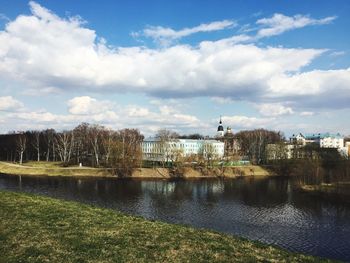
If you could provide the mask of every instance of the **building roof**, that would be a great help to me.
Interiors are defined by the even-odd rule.
[[[168,141],[175,141],[183,143],[196,143],[200,142],[215,143],[221,143],[220,141],[212,139],[171,139]],[[158,138],[153,137],[149,137],[149,138],[143,140],[143,142],[156,142],[161,140]]]
[[[327,133],[305,134],[305,139],[310,140],[320,139],[329,138],[339,139],[343,138],[339,133],[335,134],[332,134],[328,132]]]
[[[294,139],[300,136],[306,139],[307,140],[317,140],[327,138],[342,139],[343,137],[340,133],[334,134],[332,134],[328,132],[326,133],[312,133],[304,134],[300,133],[296,134],[293,134],[291,138]]]

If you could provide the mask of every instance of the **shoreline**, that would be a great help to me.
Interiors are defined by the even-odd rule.
[[[349,196],[350,198],[350,183],[348,182],[342,182],[340,183],[336,184],[332,184],[310,185],[305,185],[298,187],[298,190],[302,192],[307,194],[321,197],[325,197],[331,200],[334,199],[340,199],[346,203],[350,203]]]
[[[44,167],[50,163],[41,162],[42,165],[35,166],[21,165],[5,162],[0,162],[0,173],[10,175],[33,176],[57,176],[80,177],[119,178],[144,179],[202,179],[225,178],[256,177],[262,177],[271,176],[275,175],[261,166],[251,165],[228,167],[216,167],[198,170],[190,167],[185,167],[181,169],[181,171],[176,174],[169,168],[135,168],[131,176],[125,176],[121,177],[112,174],[113,169],[109,168],[76,167],[64,167],[54,166]]]

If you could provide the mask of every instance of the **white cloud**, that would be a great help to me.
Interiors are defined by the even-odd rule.
[[[149,116],[150,112],[148,108],[136,106],[133,106],[128,108],[128,116],[131,117],[144,117]]]
[[[256,105],[261,115],[266,116],[274,117],[284,115],[289,115],[294,113],[293,109],[291,107],[287,107],[279,103],[266,103],[262,104]]]
[[[171,28],[159,26],[149,26],[144,29],[142,33],[133,32],[132,34],[135,38],[141,35],[154,39],[158,43],[162,45],[168,45],[174,41],[187,36],[197,33],[204,32],[208,32],[221,30],[229,28],[236,26],[236,22],[232,20],[223,20],[221,21],[216,21],[209,23],[204,23],[194,27],[190,28],[185,28],[177,31]]]
[[[347,53],[344,51],[335,51],[333,52],[332,52],[328,55],[332,57],[337,57],[345,55]]]
[[[274,102],[281,103],[287,99],[293,104],[301,103],[329,107],[349,107],[349,103],[344,103],[344,99],[350,97],[350,71],[346,69],[330,71],[301,71],[315,59],[327,50],[274,47],[261,48],[253,44],[236,44],[241,41],[248,41],[252,36],[242,35],[217,41],[202,41],[198,46],[180,45],[159,49],[152,49],[144,47],[131,47],[127,48],[111,47],[103,40],[98,41],[95,31],[85,28],[80,18],[63,19],[37,4],[30,1],[32,15],[18,17],[6,25],[5,30],[0,32],[0,77],[5,76],[23,85],[25,91],[44,90],[51,92],[64,91],[85,91],[146,94],[163,98],[195,97],[200,96],[221,97],[258,103]],[[330,17],[318,20],[301,16],[296,16],[289,19],[282,15],[276,15],[269,19],[259,20],[262,27],[277,28],[270,32],[279,32],[304,25],[330,23],[334,18]],[[198,31],[217,30],[230,26],[231,20],[224,23],[208,24],[167,34],[179,37]],[[81,102],[90,105],[84,110],[71,106],[71,110],[77,114],[89,114],[99,108],[91,101]],[[311,99],[304,97],[312,94]],[[338,103],[338,99],[343,103]]]
[[[267,97],[274,98],[289,98],[295,101],[295,103],[305,107],[340,108],[349,108],[350,94],[350,68],[346,69],[340,70],[314,70],[309,72],[301,73],[289,76],[287,75],[283,75],[272,78],[269,84],[270,90]]]
[[[313,116],[314,114],[314,112],[306,111],[304,111],[300,113],[300,116]]]
[[[335,20],[337,16],[332,16],[321,19],[314,19],[307,16],[301,15],[299,14],[292,17],[286,16],[282,14],[276,13],[270,18],[264,18],[257,20],[257,24],[262,26],[265,28],[260,29],[257,34],[258,38],[271,36],[278,35],[286,31],[294,29],[300,28],[311,25],[319,25],[328,24]]]
[[[18,111],[22,109],[23,107],[23,103],[15,99],[11,96],[2,96],[4,97],[0,97],[0,111]]]
[[[237,116],[222,116],[222,120],[225,125],[233,127],[240,129],[248,129],[263,128],[267,128],[272,126],[274,121],[275,121],[275,118],[260,118],[243,116],[239,116],[235,115]]]
[[[86,115],[102,113],[107,111],[113,107],[113,103],[108,101],[98,101],[95,99],[88,96],[82,96],[80,97],[76,97],[68,101],[68,105],[69,109],[68,110],[71,114],[78,115]]]
[[[55,114],[46,110],[34,111],[25,108],[20,112],[8,112],[0,116],[0,122],[10,125],[17,130],[30,129],[37,129],[54,128],[60,130],[73,128],[82,122],[95,123],[115,129],[120,129],[128,127],[133,128],[137,128],[147,135],[151,135],[161,128],[173,129],[179,132],[183,132],[187,130],[201,129],[205,127],[196,116],[185,114],[181,111],[170,106],[158,105],[156,110],[152,110],[146,107],[142,107],[135,105],[120,106],[116,105],[110,101],[100,100],[87,96],[73,98],[66,103],[69,105],[68,114]],[[1,132],[7,132],[2,127]]]

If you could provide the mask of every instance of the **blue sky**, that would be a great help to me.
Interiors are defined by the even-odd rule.
[[[167,128],[183,133],[199,133],[214,135],[220,114],[225,126],[231,126],[234,132],[247,129],[263,128],[283,131],[287,136],[299,132],[340,132],[345,135],[350,134],[348,118],[350,114],[350,37],[348,32],[350,24],[350,1],[338,1],[133,1],[0,1],[0,132],[16,130],[54,128],[59,130],[72,128],[82,122],[98,123],[115,129],[126,128],[137,128],[147,135],[152,135],[160,128]]]

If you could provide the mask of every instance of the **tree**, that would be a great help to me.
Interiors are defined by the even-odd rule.
[[[91,147],[90,148],[90,143],[88,137],[89,128],[90,124],[86,123],[81,123],[81,124],[74,128],[74,146],[75,144],[74,151],[74,157],[77,164],[84,162],[88,163],[92,162],[89,159],[89,154]]]
[[[164,168],[166,166],[164,165],[169,163],[172,152],[172,148],[175,147],[174,145],[180,136],[175,132],[165,129],[159,129],[155,137],[158,141],[158,145],[160,154],[160,160],[162,164]]]
[[[266,152],[266,145],[271,144],[280,143],[278,142],[284,141],[284,135],[280,132],[270,131],[263,129],[255,129],[257,130],[242,131],[235,134],[235,138],[238,142],[240,147],[240,151],[242,155],[248,156],[248,157],[252,163],[258,164],[262,163],[266,163],[267,159]]]
[[[135,167],[139,166],[142,161],[142,153],[141,144],[144,137],[137,129],[124,129],[117,132],[116,131],[114,143],[112,143],[111,149],[110,164],[116,171],[119,176],[131,175],[132,172]]]
[[[94,156],[95,158],[95,162],[96,166],[99,166],[100,162],[100,157],[101,139],[102,141],[101,136],[102,132],[104,129],[104,127],[99,125],[93,125],[88,128],[88,137],[92,147]]]
[[[31,142],[37,153],[37,160],[39,163],[40,159],[40,138],[41,132],[39,131],[32,131],[31,133],[33,136],[33,141]]]
[[[23,155],[26,149],[27,145],[27,137],[25,133],[21,133],[17,135],[17,150],[19,154],[19,162],[22,166],[23,160]]]
[[[49,161],[50,159],[50,152],[52,152],[52,157],[53,161],[55,159],[54,142],[55,133],[56,133],[54,129],[48,129],[42,132],[42,136],[44,137],[44,142],[46,145],[46,161]]]
[[[113,144],[113,140],[115,140],[116,134],[113,130],[109,129],[106,129],[102,131],[102,145],[104,153],[105,160],[105,164],[108,164],[111,155]]]
[[[64,165],[68,164],[71,158],[72,151],[74,143],[74,135],[73,131],[63,131],[65,132],[57,133],[54,139],[55,141],[56,149],[60,158]]]
[[[203,160],[206,167],[214,165],[213,164],[213,160],[217,159],[217,155],[216,154],[215,149],[212,143],[205,141],[204,142],[201,149],[200,150],[200,154]]]

